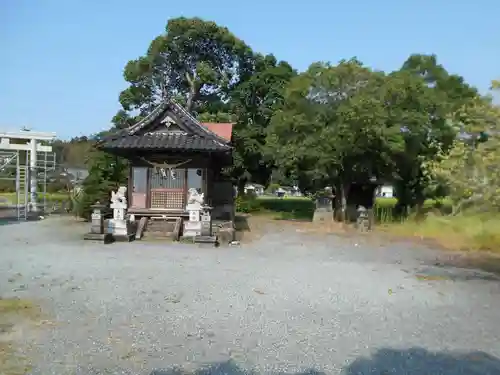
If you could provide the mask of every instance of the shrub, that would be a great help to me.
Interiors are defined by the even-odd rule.
[[[274,193],[280,186],[279,184],[275,183],[271,183],[266,190],[266,192],[270,194],[274,194]]]
[[[262,196],[255,199],[243,198],[237,199],[236,207],[238,212],[242,212],[247,213],[251,212],[264,211],[279,213],[281,218],[298,219],[312,219],[315,208],[315,203],[313,199],[302,197],[289,197],[282,198],[266,196]],[[374,214],[376,222],[389,222],[396,220],[394,209],[397,203],[397,198],[377,198],[374,207]],[[451,202],[445,199],[443,200],[427,200],[424,205],[424,213],[429,212],[439,212],[443,214],[449,214],[451,211]]]
[[[91,206],[98,201],[102,203],[108,203],[111,191],[116,190],[121,184],[126,186],[128,177],[128,161],[124,159],[98,151],[92,151],[87,164],[89,170],[89,174],[83,183],[83,195],[79,198],[79,202],[73,201],[74,204],[78,203],[78,207],[75,206],[75,213],[84,218],[89,220],[92,210]]]
[[[464,213],[463,215],[451,216],[437,216],[430,214],[422,221],[408,220],[404,223],[387,225],[383,227],[387,232],[403,236],[415,237],[426,239],[433,240],[442,246],[452,250],[484,250],[496,252],[500,251],[500,236],[497,229],[500,224],[500,220],[497,215],[487,214]]]
[[[311,199],[303,198],[295,198],[291,197],[289,198],[267,198],[259,199],[259,204],[261,209],[263,210],[276,212],[284,214],[291,214],[289,215],[285,215],[298,219],[312,219],[314,213],[315,207],[315,203]]]
[[[15,191],[16,187],[15,181],[13,180],[0,180],[0,192],[10,192]]]
[[[387,222],[404,219],[404,217],[396,217],[394,210],[397,203],[397,198],[377,198],[374,207],[374,214],[376,222]],[[429,199],[424,202],[421,214],[426,214],[430,212],[439,213],[443,215],[449,215],[452,211],[452,202],[448,199],[435,200]],[[416,213],[416,208],[408,208],[408,213]]]
[[[254,195],[241,195],[236,198],[235,202],[236,210],[237,212],[246,213],[256,212],[259,211],[260,207],[259,201],[257,199]]]

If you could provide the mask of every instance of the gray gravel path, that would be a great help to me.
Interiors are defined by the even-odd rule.
[[[137,374],[154,375],[177,374],[174,366],[199,374],[282,373],[455,375],[462,374],[500,374],[500,281],[484,272],[433,266],[437,252],[400,243],[382,246],[334,236],[317,237],[298,233],[291,227],[272,228],[258,241],[241,247],[210,249],[180,244],[144,243],[97,245],[79,239],[85,228],[63,218],[52,218],[44,221],[0,226],[0,295],[37,299],[54,323],[23,334],[25,352],[33,362],[33,374]]]

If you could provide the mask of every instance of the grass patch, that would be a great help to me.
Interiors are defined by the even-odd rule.
[[[22,299],[14,298],[5,298],[7,299],[0,298],[0,321],[7,315],[17,315],[21,317],[32,317],[38,314],[39,310],[37,306],[30,301]]]
[[[247,197],[239,197],[236,201],[237,211],[244,213],[259,213],[274,214],[276,220],[288,220],[311,221],[315,210],[315,201],[307,197],[286,197],[280,198],[272,196],[260,196],[255,198]],[[397,203],[397,198],[377,198],[374,207],[374,214],[376,222],[381,223],[392,222],[395,218],[394,209]],[[424,204],[424,212],[435,211],[443,214],[447,214],[451,212],[451,201],[447,199],[441,200],[427,200]]]
[[[16,298],[0,298],[0,328],[3,328],[0,332],[0,374],[19,375],[23,375],[28,373],[32,370],[27,358],[19,354],[16,348],[15,343],[11,340],[9,335],[11,330],[20,322],[28,320],[33,320],[39,317],[40,311],[37,305],[30,301]]]
[[[417,280],[422,281],[442,281],[449,280],[449,278],[444,276],[434,275],[423,275],[419,274],[415,276]]]
[[[12,343],[8,342],[4,342],[0,341],[0,374],[11,375],[24,375],[30,373],[32,368],[29,364],[28,360],[23,356],[18,353]]]
[[[398,217],[395,213],[395,207],[397,203],[397,198],[388,198],[378,197],[373,208],[375,220],[378,223],[388,223],[396,220],[401,221],[407,219],[404,217]],[[433,212],[442,215],[449,215],[452,211],[452,203],[450,199],[445,198],[438,200],[429,199],[424,202],[421,213],[426,213]],[[410,208],[409,212],[415,212],[415,208]]]
[[[37,194],[38,198],[38,201],[43,201],[44,197],[45,197],[47,201],[64,201],[68,200],[68,193],[39,193]],[[15,203],[17,200],[17,193],[15,192],[0,192],[0,205],[2,204],[4,200],[8,201],[10,203]]]
[[[431,240],[444,247],[451,250],[476,250],[500,253],[500,233],[498,229],[500,226],[500,215],[483,215],[465,214],[458,216],[441,216],[429,215],[423,220],[419,221],[411,220],[401,223],[397,223],[380,226],[381,229],[389,233],[404,237],[414,237],[426,240]]]

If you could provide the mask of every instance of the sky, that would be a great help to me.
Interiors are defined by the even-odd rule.
[[[304,70],[314,61],[337,61],[356,57],[371,68],[389,71],[398,69],[411,53],[437,54],[439,62],[451,72],[460,74],[471,84],[486,92],[492,79],[500,77],[500,0],[455,1],[449,0],[362,0],[358,1],[314,0],[256,0],[245,2],[222,0],[192,0],[188,1],[142,0],[0,0],[0,131],[15,130],[25,127],[38,131],[56,132],[59,138],[67,139],[108,129],[112,117],[120,107],[117,96],[127,85],[123,78],[123,68],[127,62],[144,54],[153,38],[164,32],[168,19],[180,16],[197,16],[224,25],[258,52],[275,54],[278,59],[286,60],[299,70]]]

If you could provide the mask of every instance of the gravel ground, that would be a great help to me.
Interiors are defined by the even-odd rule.
[[[304,235],[285,225],[270,225],[267,233],[256,242],[238,247],[212,249],[187,245],[156,242],[105,245],[95,244],[80,239],[86,228],[66,218],[51,218],[44,221],[0,226],[0,295],[36,299],[53,324],[44,324],[35,329],[25,329],[19,337],[19,345],[32,362],[34,374],[140,374],[150,375],[181,374],[174,367],[200,375],[257,373],[262,374],[408,374],[417,375],[500,374],[500,280],[484,272],[434,266],[438,252],[406,244],[372,245],[352,238]]]

